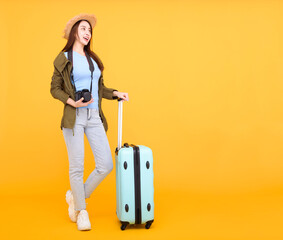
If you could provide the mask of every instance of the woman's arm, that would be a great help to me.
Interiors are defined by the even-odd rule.
[[[113,100],[119,98],[112,92],[117,91],[118,93],[118,90],[116,89],[111,88],[107,88],[104,84],[104,81],[102,77],[102,98],[107,98],[105,99]]]
[[[83,100],[83,98],[75,102],[73,99],[71,99],[69,95],[64,91],[63,90],[62,86],[63,84],[63,78],[60,73],[56,68],[54,65],[54,72],[52,78],[51,87],[50,91],[53,97],[61,101],[65,104],[68,104],[76,108],[86,106],[94,102],[94,101],[93,97],[89,102],[82,102]]]
[[[55,66],[54,65],[54,70],[51,83],[51,87],[50,90],[51,94],[54,98],[59,100],[65,104],[66,104],[70,96],[64,91],[63,90],[62,86],[63,84],[63,78],[58,70],[57,70]]]
[[[76,103],[73,99],[69,98],[68,98],[66,103],[74,107],[76,107]]]

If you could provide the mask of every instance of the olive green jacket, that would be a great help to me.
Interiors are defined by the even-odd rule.
[[[70,79],[70,74],[73,67],[71,61],[68,60],[65,55],[64,52],[60,52],[53,62],[54,70],[51,83],[51,87],[50,91],[52,96],[57,99],[64,103],[63,115],[61,120],[61,124],[60,128],[69,128],[73,129],[73,135],[74,133],[74,128],[76,117],[76,108],[66,103],[69,97],[75,101],[75,90],[73,85]],[[115,89],[108,88],[104,85],[103,78],[103,74],[101,71],[101,75],[98,82],[98,93],[99,99],[98,103],[99,109],[99,114],[106,132],[108,129],[108,125],[105,117],[101,108],[101,104],[102,98],[105,98],[111,100],[117,99],[117,97],[113,95],[113,91],[119,91]]]

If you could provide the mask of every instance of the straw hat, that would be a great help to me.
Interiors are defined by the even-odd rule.
[[[93,29],[96,24],[97,20],[96,16],[93,14],[82,13],[70,19],[67,23],[65,28],[63,32],[64,35],[62,37],[68,40],[70,32],[73,26],[77,21],[82,20],[88,20],[90,22],[92,29]]]

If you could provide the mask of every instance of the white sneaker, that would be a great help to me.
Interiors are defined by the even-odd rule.
[[[76,222],[77,221],[77,217],[79,213],[79,211],[76,211],[74,205],[73,195],[71,191],[72,190],[68,190],[66,193],[66,202],[67,202],[69,206],[68,210],[69,216],[72,222]]]
[[[88,212],[85,210],[81,210],[79,214],[78,213],[77,222],[77,226],[78,230],[91,230],[91,224],[89,220]]]

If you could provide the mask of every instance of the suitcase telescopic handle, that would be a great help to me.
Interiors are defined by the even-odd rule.
[[[119,98],[117,99],[118,103],[118,151],[121,147],[122,143],[122,117],[123,103],[122,98]]]

